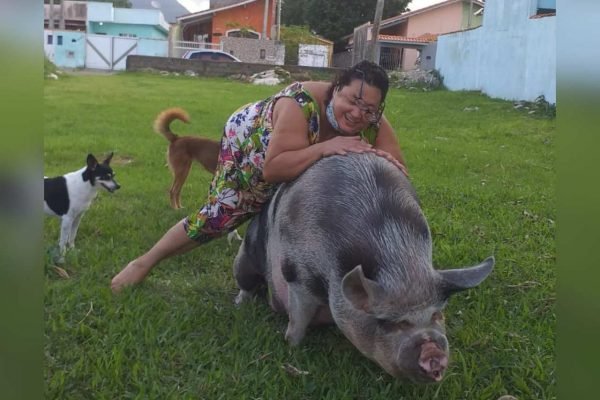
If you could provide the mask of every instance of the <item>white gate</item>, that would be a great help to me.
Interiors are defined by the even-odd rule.
[[[313,45],[299,44],[298,63],[299,66],[328,67],[329,65],[329,49],[327,46],[319,45]]]
[[[86,68],[113,70],[124,70],[126,66],[125,60],[128,55],[137,55],[138,39],[103,35],[87,35],[86,44],[86,60],[85,64]]]

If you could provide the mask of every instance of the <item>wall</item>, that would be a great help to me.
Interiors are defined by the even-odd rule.
[[[151,56],[164,57],[168,57],[169,47],[167,40],[153,39],[139,39],[138,41],[137,54]]]
[[[234,29],[230,24],[234,22],[238,24],[238,28],[250,28],[260,34],[262,39],[264,15],[265,0],[261,0],[256,2],[222,11],[215,14],[212,21],[212,43],[220,43],[221,37],[225,37],[227,31]],[[270,28],[272,24],[272,9],[274,1],[270,0],[269,5],[267,28],[267,38],[270,38]],[[216,36],[215,33],[219,33],[223,36]]]
[[[285,57],[285,46],[281,43],[273,40],[269,40],[242,38],[224,37],[220,40],[223,45],[223,51],[233,54],[241,60],[245,62],[275,65],[283,65]],[[261,50],[264,50],[265,54],[265,59],[260,59]]]
[[[88,32],[92,34],[103,34],[115,36],[120,36],[120,34],[129,34],[136,35],[133,37],[144,38],[163,39],[167,39],[168,33],[163,31],[152,25],[144,25],[103,22],[101,26],[99,22],[89,22]]]
[[[88,2],[87,5],[87,15],[88,21],[113,21],[114,15],[114,11],[112,3]]]
[[[444,78],[444,83],[450,90],[480,90],[490,96],[511,100],[532,100],[543,94],[548,102],[556,103],[556,17],[533,19],[528,18],[535,13],[533,4],[536,0],[488,0],[486,6],[482,27],[473,30],[439,36],[436,57],[436,67]]]
[[[216,62],[184,59],[178,58],[154,57],[135,55],[127,57],[126,68],[127,71],[142,71],[150,68],[155,70],[184,73],[186,71],[193,71],[200,75],[205,76],[226,77],[237,74],[243,74],[250,75],[273,68],[273,66],[268,66],[263,64],[231,62]],[[330,79],[342,69],[336,68],[308,67],[286,65],[282,68],[291,73],[311,72],[328,76],[324,79]]]
[[[63,68],[83,68],[85,65],[85,33],[72,31],[44,30],[44,51],[49,60],[53,62],[57,66]],[[53,35],[53,45],[47,45],[48,40],[47,39],[48,35]],[[57,37],[62,35],[62,45],[57,45]]]

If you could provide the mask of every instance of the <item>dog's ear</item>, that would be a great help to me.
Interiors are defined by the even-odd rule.
[[[91,170],[95,170],[98,164],[98,162],[94,155],[90,153],[87,157],[87,167]]]
[[[109,165],[110,162],[112,158],[114,153],[112,151],[110,154],[103,162],[104,165]]]

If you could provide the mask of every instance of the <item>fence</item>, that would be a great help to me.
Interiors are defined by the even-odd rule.
[[[223,46],[221,43],[217,44],[212,43],[208,42],[180,41],[174,41],[172,47],[173,51],[171,55],[172,57],[181,58],[186,51],[204,49],[223,50]]]

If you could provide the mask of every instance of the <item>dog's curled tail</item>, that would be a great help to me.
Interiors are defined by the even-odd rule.
[[[171,143],[179,137],[170,130],[170,124],[173,120],[178,119],[186,123],[189,123],[189,116],[186,111],[180,108],[170,108],[161,112],[156,118],[154,124],[154,130],[158,133],[162,134]]]

